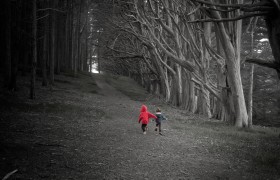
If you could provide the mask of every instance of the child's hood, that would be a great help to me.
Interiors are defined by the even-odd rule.
[[[141,112],[147,112],[147,107],[144,105],[142,105],[141,110]]]

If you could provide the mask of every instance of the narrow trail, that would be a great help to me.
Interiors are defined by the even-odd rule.
[[[101,92],[104,96],[98,103],[102,110],[109,114],[100,123],[93,138],[95,146],[90,153],[95,153],[94,158],[95,165],[91,170],[93,178],[118,179],[191,179],[195,178],[212,179],[220,178],[227,179],[230,173],[232,178],[234,174],[228,172],[229,163],[222,159],[215,159],[210,153],[197,151],[197,146],[194,137],[190,134],[176,131],[170,127],[168,121],[163,124],[164,136],[156,135],[154,128],[154,122],[149,123],[147,135],[143,135],[141,131],[140,126],[137,122],[140,106],[143,103],[131,100],[126,96],[119,92],[104,81],[101,76],[96,78],[97,85],[101,88]],[[148,110],[152,113],[155,108]]]

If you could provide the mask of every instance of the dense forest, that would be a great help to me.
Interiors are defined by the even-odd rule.
[[[80,72],[92,72],[96,70],[100,73],[109,73],[127,76],[134,79],[151,93],[179,108],[211,118],[218,119],[239,127],[250,127],[254,124],[259,124],[267,126],[280,126],[280,0],[220,0],[214,1],[184,0],[85,0],[4,0],[0,2],[3,27],[0,31],[1,41],[1,83],[7,90],[15,93],[20,90],[17,86],[17,79],[21,76],[30,76],[30,96],[25,98],[35,99],[36,95],[35,83],[40,83],[44,86],[55,86],[55,75],[66,73],[74,77]]]

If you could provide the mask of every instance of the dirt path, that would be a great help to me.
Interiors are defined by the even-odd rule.
[[[96,152],[92,160],[95,164],[92,168],[89,177],[112,179],[192,179],[196,178],[211,179],[223,179],[232,178],[236,175],[241,175],[230,171],[230,163],[225,159],[217,159],[208,152],[201,152],[197,151],[196,138],[186,132],[179,132],[171,128],[168,121],[163,124],[164,136],[155,135],[154,126],[154,122],[150,123],[147,135],[143,135],[140,129],[140,124],[137,123],[137,119],[141,103],[130,99],[109,85],[99,77],[96,81],[104,97],[100,100],[99,104],[109,117],[103,119],[92,138],[95,147],[92,147],[91,153]]]

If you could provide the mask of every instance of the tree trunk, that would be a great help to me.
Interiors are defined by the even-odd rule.
[[[248,99],[248,103],[247,107],[248,109],[248,127],[250,128],[252,125],[252,119],[253,103],[253,87],[254,71],[254,66],[252,63],[250,66],[249,84]]]
[[[218,28],[220,31],[220,39],[223,46],[226,60],[227,71],[230,88],[234,104],[236,118],[235,121],[235,126],[239,127],[243,127],[243,126],[247,127],[248,123],[248,116],[245,101],[242,85],[241,79],[240,68],[240,63],[238,58],[237,58],[235,50],[225,29],[224,25],[220,22],[219,24],[218,22]]]
[[[10,0],[8,0],[6,1],[7,5],[7,15],[6,20],[7,18],[6,35],[6,53],[5,70],[5,87],[9,87],[9,86],[11,79],[11,37],[11,22],[12,24],[11,17],[11,4]]]
[[[200,89],[201,103],[202,101],[201,108],[201,113],[209,118],[211,118],[212,117],[210,109],[210,94],[208,90],[206,90],[206,89],[202,84],[200,88],[201,90]]]
[[[48,24],[46,23],[48,23],[46,20],[45,24],[44,29],[45,27],[45,31],[43,43],[43,54],[41,66],[42,70],[42,86],[47,86],[47,66],[48,50],[48,44],[49,46],[48,41],[49,43],[48,36]]]
[[[166,64],[166,56],[164,57],[165,59],[163,60],[159,53],[155,47],[152,48],[150,48],[149,51],[150,55],[153,60],[154,63],[153,63],[155,67],[157,72],[157,76],[160,80],[159,86],[159,90],[160,94],[162,94],[165,98],[166,96],[166,100],[169,99],[170,95],[170,89],[168,81],[168,77],[167,72],[165,74],[164,68],[161,62],[162,61],[165,61]]]
[[[51,10],[50,15],[51,13],[51,50],[50,67],[50,79],[49,81],[51,85],[54,85],[54,75],[55,65],[56,49],[56,32],[55,34],[56,30],[56,14],[54,10]],[[52,2],[52,6],[55,10],[56,6],[55,1]]]
[[[74,68],[73,55],[73,41],[75,33],[73,33],[74,28],[73,13],[73,0],[71,0],[70,8],[69,12],[70,10],[69,25],[69,45],[68,43],[69,49],[68,53],[69,59],[69,63],[70,69],[73,73]]]
[[[84,71],[84,53],[83,48],[84,50],[84,46],[81,42],[80,49],[80,59],[79,57],[80,61],[80,71]]]
[[[100,41],[101,38],[100,37],[100,32],[98,32],[98,45],[97,49],[98,47],[97,51],[98,65],[98,71],[100,75],[101,69],[100,55],[100,44],[101,46]]]
[[[191,73],[190,72],[186,72],[187,78],[187,82],[188,80],[189,84],[187,88],[188,88],[188,96],[187,94],[188,98],[189,96],[186,108],[187,111],[194,113],[196,110],[196,99],[195,90],[195,86],[193,81],[191,81],[192,77]]]
[[[78,56],[79,50],[78,51],[79,47],[78,48],[79,39],[78,41],[79,37],[78,39],[79,33],[79,27],[78,24],[75,31],[77,32],[75,33],[76,43],[74,40],[74,43],[76,50],[74,48],[73,54],[74,52],[73,56],[74,60],[74,75],[76,78],[77,74],[78,62],[78,58],[79,54]]]
[[[65,69],[68,70],[70,69],[69,56],[69,31],[70,27],[69,29],[70,19],[70,11],[69,2],[68,0],[64,0],[65,7],[67,10],[66,16],[66,20],[64,28],[64,40],[65,38],[64,47],[64,55]]]
[[[67,47],[68,43],[68,33],[66,29],[68,26],[68,16],[69,12],[68,5],[67,6],[68,2],[67,0],[62,0],[61,3],[63,7],[67,12],[61,15],[62,17],[62,26],[60,30],[59,30],[61,34],[62,38],[61,39],[61,49],[62,49],[60,61],[61,61],[60,66],[61,64],[60,70],[65,72],[68,68],[68,59],[66,58],[68,49]]]
[[[229,122],[235,122],[236,120],[236,114],[233,103],[232,95],[230,90],[229,87],[223,87],[222,89],[222,93],[221,114],[221,120]]]
[[[82,4],[82,0],[81,0],[79,6],[79,13],[77,19],[78,17],[77,33],[77,53],[76,58],[77,56],[76,63],[76,69],[80,70],[81,70],[81,32],[80,34],[81,22]],[[77,70],[75,71],[75,75],[77,74]]]
[[[249,83],[248,100],[247,104],[248,114],[248,126],[250,129],[252,125],[252,121],[253,105],[253,87],[254,71],[254,64],[251,64],[250,67],[249,79]],[[253,58],[254,54],[254,32],[256,24],[258,20],[258,18],[255,18],[254,23],[252,23],[251,38],[251,55]]]
[[[89,72],[92,73],[92,49],[90,49],[89,52],[89,57],[90,55],[89,60]]]
[[[85,28],[86,28],[86,37],[85,48],[85,52],[84,50],[85,54],[84,67],[85,71],[88,71],[88,66],[89,68],[88,63],[89,65],[88,60],[88,35],[87,24]]]
[[[186,73],[188,72],[183,71],[182,76],[182,87],[183,91],[182,94],[183,92],[182,96],[183,100],[182,98],[182,107],[183,109],[187,109],[189,101],[189,83],[187,74]]]
[[[181,76],[179,75],[178,74],[178,70],[177,73],[172,75],[171,86],[170,98],[171,102],[172,105],[180,107],[179,106],[181,105],[182,97],[181,98],[182,94],[182,92],[180,97],[180,89],[182,89],[182,80],[180,80]]]
[[[208,83],[208,79],[206,75],[206,73],[209,68],[210,55],[209,54],[206,48],[205,44],[202,44],[202,39],[205,38],[206,43],[211,46],[211,27],[212,23],[205,23],[204,26],[204,35],[199,39],[201,39],[202,59],[202,65],[204,69],[204,72],[202,72],[203,81],[206,83]],[[210,94],[209,92],[203,84],[201,87],[201,92],[203,96],[203,107],[202,105],[203,114],[210,118],[212,117],[210,103]]]
[[[71,56],[71,69],[73,73],[73,75],[75,75],[76,67],[75,65],[76,61],[75,57],[76,51],[76,38],[77,38],[76,34],[77,34],[76,32],[77,28],[75,26],[74,19],[73,21],[74,18],[73,19],[74,13],[72,16],[72,22],[73,20],[72,24],[70,25],[72,25],[71,36],[70,35],[71,41],[70,40],[71,46],[71,52],[70,50]]]
[[[62,34],[60,34],[61,30],[62,30],[61,25],[62,27],[61,17],[58,13],[56,16],[55,29],[55,34],[56,40],[55,45],[56,49],[55,56],[55,72],[56,74],[60,74],[61,62],[62,59],[61,58],[62,53],[63,55],[62,50],[61,40],[62,38]]]
[[[85,24],[86,22],[85,27],[85,64],[84,62],[85,66],[85,70],[88,71],[89,69],[89,54],[88,47],[89,49],[88,43],[88,39],[89,33],[88,28],[89,24],[88,26],[89,22],[89,9],[90,7],[89,0],[87,0],[86,3],[87,8],[86,9],[86,20]]]
[[[11,73],[9,85],[9,90],[13,91],[17,89],[17,81],[18,63],[21,50],[22,35],[21,32],[18,32],[14,33],[18,26],[19,28],[21,24],[22,14],[21,15],[22,10],[21,8],[17,9],[19,10],[13,11],[13,13],[14,19],[11,24],[12,25],[11,34],[12,32],[13,34],[11,36],[11,53],[12,51],[11,60]],[[24,3],[20,1],[18,6],[22,6],[23,4]],[[13,17],[11,17],[12,19],[13,19]]]
[[[178,64],[176,64],[177,72],[178,80],[177,78],[178,82],[177,81],[178,85],[177,83],[178,88],[178,92],[176,93],[178,93],[177,97],[178,95],[178,105],[176,106],[181,106],[182,102],[182,67]]]
[[[167,73],[167,69],[166,71],[165,76],[166,77],[164,82],[165,84],[166,89],[164,90],[166,90],[165,93],[165,101],[168,102],[170,101],[170,96],[171,92],[169,82],[169,77]]]
[[[36,0],[33,0],[33,21],[32,25],[33,35],[33,52],[32,65],[31,78],[30,95],[30,99],[35,99],[35,88],[36,74],[37,56],[37,14],[36,16],[37,9],[36,4]]]

